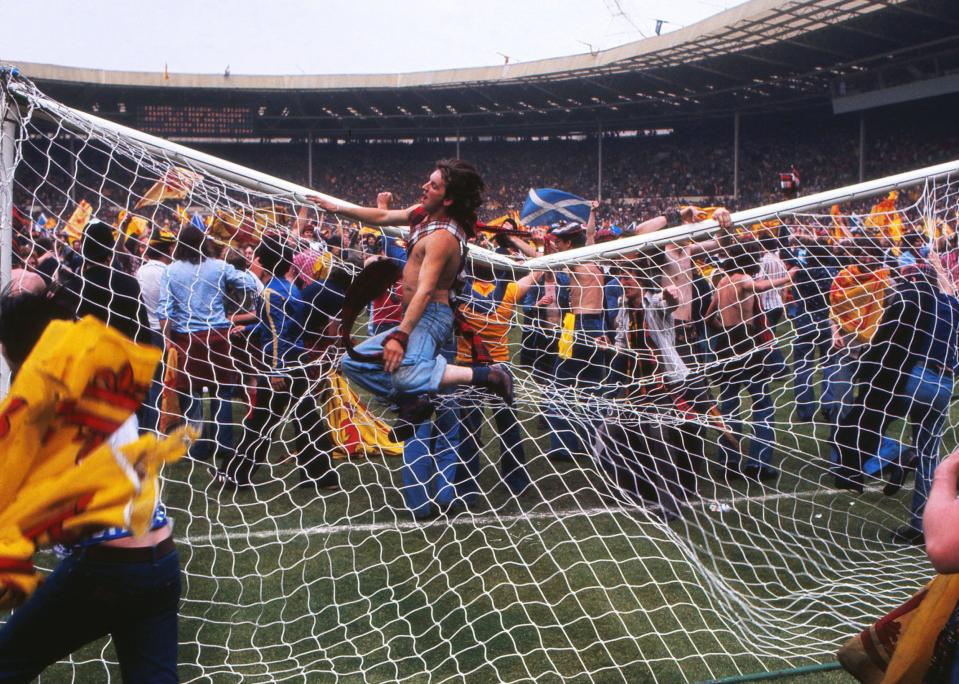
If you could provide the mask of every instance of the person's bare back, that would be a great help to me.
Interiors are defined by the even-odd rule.
[[[753,278],[743,274],[733,274],[723,276],[718,283],[716,290],[716,302],[721,324],[723,328],[731,328],[744,323],[751,323],[756,313],[756,298],[753,287]]]

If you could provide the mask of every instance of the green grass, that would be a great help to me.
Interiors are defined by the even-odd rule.
[[[484,494],[471,513],[450,523],[414,524],[402,508],[400,459],[340,461],[344,491],[325,495],[293,487],[299,481],[281,444],[274,447],[271,464],[252,493],[222,494],[211,485],[205,464],[182,462],[169,469],[164,496],[175,518],[184,575],[179,673],[183,681],[241,682],[404,681],[669,682],[698,681],[828,662],[836,646],[911,593],[931,572],[920,550],[891,547],[884,536],[903,519],[912,487],[890,499],[873,490],[859,496],[825,491],[826,427],[793,422],[791,393],[776,385],[778,461],[783,473],[776,485],[703,483],[704,498],[730,500],[728,512],[693,505],[682,520],[665,525],[635,506],[619,502],[586,456],[564,464],[543,457],[547,440],[532,409],[523,414],[529,470],[537,486],[519,500],[509,495],[498,478],[496,446],[487,444],[481,481]],[[103,641],[47,671],[43,681],[120,679]],[[842,673],[819,673],[780,681],[852,681]]]

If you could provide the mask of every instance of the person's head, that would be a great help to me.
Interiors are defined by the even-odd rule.
[[[868,270],[873,270],[881,266],[884,256],[884,250],[879,238],[867,236],[861,236],[843,242],[840,248],[840,254],[846,257],[847,265],[855,265]]]
[[[253,246],[248,244],[243,249],[243,255],[248,263],[252,263],[254,256],[254,251],[255,251]]]
[[[94,262],[100,264],[109,264],[112,258],[115,241],[113,228],[108,224],[102,221],[94,219],[85,227],[81,250],[81,255],[86,262]]]
[[[301,235],[303,239],[311,242],[315,240],[315,231],[314,227],[312,223],[308,223],[303,227]]]
[[[550,234],[554,242],[557,251],[565,251],[575,248],[585,246],[586,242],[586,235],[585,230],[581,224],[573,223],[552,230]]]
[[[186,261],[190,263],[199,264],[205,257],[203,250],[205,235],[199,228],[189,223],[180,230],[176,247],[173,254],[173,258],[178,261]]]
[[[155,231],[146,244],[144,255],[146,259],[162,261],[168,261],[176,237],[165,231]]]
[[[519,226],[516,220],[511,217],[507,217],[502,223],[502,228],[510,230],[517,230]]]
[[[640,278],[637,273],[636,269],[629,267],[622,267],[613,272],[623,289],[623,295],[626,301],[634,306],[641,300],[643,292],[640,282]]]
[[[422,188],[421,205],[431,215],[444,215],[453,219],[468,233],[472,233],[477,220],[476,212],[482,204],[485,184],[473,165],[460,159],[446,159],[436,162],[436,168]]]
[[[468,264],[468,269],[470,274],[474,279],[486,282],[492,282],[495,278],[495,274],[494,270],[490,264],[473,259],[471,259]]]
[[[56,299],[49,296],[46,288],[26,291],[21,289],[14,289],[8,286],[0,296],[0,342],[3,352],[14,374],[26,359],[52,320],[70,320],[72,317],[69,310],[60,305]]]
[[[749,275],[753,273],[757,270],[759,263],[756,253],[758,245],[757,241],[751,241],[747,243],[741,242],[734,242],[726,251],[726,258],[722,265],[722,271],[728,274],[742,274]]]
[[[286,241],[274,234],[266,234],[255,250],[255,259],[263,270],[275,277],[284,278],[292,266],[292,253]]]

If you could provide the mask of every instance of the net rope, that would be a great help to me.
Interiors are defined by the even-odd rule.
[[[841,472],[837,429],[858,445],[874,424],[846,420],[862,403],[861,375],[875,329],[899,327],[896,345],[919,350],[925,324],[947,308],[959,262],[955,234],[957,184],[939,171],[899,189],[897,197],[837,191],[828,202],[791,211],[757,209],[724,235],[711,228],[691,243],[651,232],[625,253],[615,242],[565,262],[561,254],[532,270],[514,253],[515,271],[498,269],[490,286],[479,282],[490,273],[474,260],[474,300],[515,297],[506,336],[516,395],[511,414],[490,394],[468,386],[438,395],[434,418],[418,436],[423,459],[454,467],[469,447],[480,452],[476,473],[446,473],[454,488],[442,493],[443,472],[430,474],[430,502],[460,504],[441,517],[417,521],[404,498],[404,457],[384,434],[394,419],[391,402],[337,381],[339,350],[335,345],[296,359],[282,372],[264,367],[255,342],[234,336],[228,358],[236,377],[219,418],[214,387],[194,391],[203,408],[209,456],[193,455],[163,472],[163,493],[181,553],[180,674],[182,681],[554,681],[693,681],[828,662],[840,643],[916,591],[933,574],[919,547],[891,543],[889,535],[914,513],[911,464],[934,461],[957,445],[950,391],[937,393],[933,408],[899,368],[881,368],[873,377],[899,388],[907,407],[887,412],[879,453],[862,454],[862,468]],[[89,215],[124,229],[141,224],[147,231],[118,242],[112,268],[135,274],[151,231],[167,224],[172,242],[194,216],[220,218],[202,230],[219,236],[233,262],[266,231],[291,239],[295,252],[325,251],[296,234],[309,222],[320,234],[340,227],[301,197],[253,190],[60,106],[52,116],[49,98],[20,78],[15,99],[14,267],[36,271],[55,258],[54,282],[78,270],[67,227],[82,200],[90,203]],[[231,426],[230,448],[260,444],[264,457],[250,487],[234,491],[211,476],[220,459],[211,432]],[[97,642],[47,670],[41,681],[120,680],[110,644]],[[250,434],[250,387],[284,373],[302,378],[270,412],[261,434]],[[365,254],[360,246],[330,240],[320,267],[307,269],[323,294],[326,272],[355,276]],[[927,286],[943,293],[932,317],[883,321],[901,295]],[[305,450],[330,449],[340,486],[328,492],[311,480]],[[136,209],[152,187],[173,173],[179,196]],[[257,299],[233,292],[225,304],[233,313],[260,314]],[[953,385],[936,349],[917,361]],[[897,492],[882,492],[904,464],[908,480]],[[57,558],[42,554],[37,565],[51,569]],[[122,210],[144,222],[117,221]],[[365,316],[353,333],[367,335]],[[769,287],[782,272],[792,280]],[[586,303],[602,301],[595,317]]]

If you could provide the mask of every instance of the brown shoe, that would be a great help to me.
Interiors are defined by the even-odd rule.
[[[428,395],[422,395],[414,398],[403,400],[399,405],[398,415],[390,432],[390,440],[396,443],[404,442],[413,436],[417,426],[427,420],[432,416],[434,409],[432,401]]]

